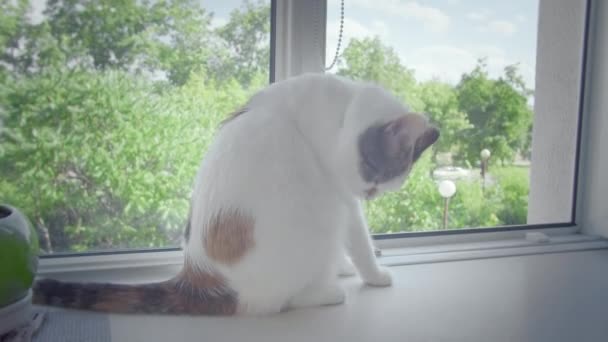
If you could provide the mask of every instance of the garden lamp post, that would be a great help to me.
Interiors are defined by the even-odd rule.
[[[450,180],[444,180],[439,183],[438,190],[440,194],[444,199],[443,223],[443,229],[447,229],[448,220],[448,216],[449,202],[450,198],[454,195],[456,191],[456,187],[455,183]]]
[[[487,149],[483,149],[480,154],[481,158],[481,170],[482,184],[482,188],[485,192],[486,174],[488,170],[488,161],[491,155],[491,152]]]

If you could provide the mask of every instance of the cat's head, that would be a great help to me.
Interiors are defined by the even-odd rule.
[[[423,152],[439,139],[439,130],[431,124],[424,115],[411,112],[392,96],[378,87],[370,86],[364,89],[354,98],[345,115],[343,133],[340,138],[340,153],[338,163],[339,171],[345,181],[347,186],[357,197],[371,199],[385,192],[398,190],[403,184],[413,165],[420,157]]]

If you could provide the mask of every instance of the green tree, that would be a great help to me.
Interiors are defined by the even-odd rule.
[[[13,40],[13,38],[20,35],[18,33],[22,31],[25,21],[25,17],[28,11],[29,5],[27,0],[20,0],[16,1],[12,0],[0,0],[0,47],[2,48],[1,52],[3,56],[7,53],[7,50],[17,48],[19,42]]]
[[[241,8],[237,8],[231,12],[229,21],[223,26],[217,29],[217,33],[223,40],[223,44],[226,48],[223,58],[223,66],[218,70],[220,74],[225,74],[234,75],[240,82],[246,86],[250,84],[255,76],[260,74],[268,75],[270,50],[270,7],[267,1],[259,0],[256,2],[245,0]]]
[[[436,152],[454,152],[461,144],[461,140],[464,131],[472,127],[468,119],[466,114],[459,110],[458,96],[453,86],[434,80],[420,84],[420,96],[423,104],[422,111],[427,114],[435,125],[440,129],[441,137],[434,145],[433,152],[436,156]]]
[[[216,128],[225,115],[244,103],[248,96],[267,82],[268,77],[255,70],[267,70],[267,66],[242,69],[238,76],[247,79],[248,87],[244,87],[234,70],[221,75],[221,80],[215,77],[231,61],[215,57],[225,45],[222,38],[210,28],[210,15],[193,0],[153,1],[128,1],[50,0],[42,21],[34,25],[27,21],[27,2],[8,1],[0,2],[2,19],[0,39],[6,53],[0,56],[4,80],[0,86],[0,193],[5,200],[23,209],[32,219],[41,233],[43,245],[48,252],[117,248],[157,247],[177,244],[186,218],[192,182],[195,172]],[[168,82],[154,82],[142,72],[165,73]],[[232,27],[245,40],[250,31]]]
[[[222,44],[218,36],[212,32],[211,23],[212,15],[202,8],[199,1],[187,0],[157,1],[152,7],[155,25],[147,33],[147,38],[142,39],[142,44],[146,44],[144,62],[153,70],[159,69],[165,73],[169,81],[175,85],[184,85],[194,73],[206,72],[211,77],[211,70],[216,69],[221,60],[218,56],[222,54]]]
[[[422,109],[422,103],[419,97],[413,71],[403,66],[399,58],[394,49],[383,44],[378,36],[373,38],[351,39],[347,46],[344,50],[339,63],[339,67],[337,74],[357,80],[362,80],[374,82],[387,88],[407,103],[413,110],[418,111]]]
[[[77,60],[79,64],[90,63],[97,69],[116,67],[127,68],[133,64],[138,54],[134,37],[144,33],[151,23],[147,2],[138,2],[134,0],[121,1],[119,2],[108,0],[95,1],[91,0],[48,0],[44,14],[46,18],[45,23],[49,25],[51,34],[58,39],[69,38],[69,45],[65,52],[70,55],[69,60]]]
[[[244,2],[240,8],[232,12],[227,25],[211,28],[212,14],[202,8],[197,0],[49,0],[45,18],[35,25],[27,20],[28,0],[0,0],[0,148],[0,198],[26,211],[41,233],[43,246],[48,252],[77,251],[112,248],[159,247],[178,244],[186,217],[194,175],[220,121],[268,81],[269,8],[266,2]],[[426,111],[442,130],[442,138],[437,145],[439,151],[473,151],[469,135],[487,128],[484,145],[505,132],[521,138],[506,139],[509,149],[527,149],[530,124],[514,127],[503,121],[522,117],[500,111],[521,110],[521,98],[529,94],[515,67],[507,68],[501,80],[490,80],[482,67],[466,75],[457,88],[434,81],[416,83],[413,71],[404,66],[393,49],[376,38],[353,39],[344,50],[338,73],[351,78],[376,82],[388,88],[417,111]],[[416,165],[404,188],[366,205],[373,232],[393,232],[440,228],[442,203],[432,178],[428,176],[435,166],[429,152]],[[450,227],[482,226],[525,221],[527,197],[527,174],[494,168],[498,185],[487,188],[484,198],[478,182],[460,182],[451,206]],[[148,73],[164,76],[162,81],[152,81]]]
[[[137,73],[143,71],[165,74],[172,83],[180,85],[185,83],[192,72],[208,69],[212,66],[218,64],[215,51],[220,48],[217,36],[212,34],[210,26],[211,15],[195,0],[151,1],[128,0],[124,1],[101,0],[48,0],[44,20],[38,24],[32,24],[25,22],[20,30],[14,30],[7,35],[11,41],[22,42],[23,48],[1,58],[21,74],[36,72],[44,68],[68,65],[74,68],[90,68],[100,70],[119,69]],[[20,18],[12,14],[10,18]]]
[[[527,103],[528,92],[523,85],[523,82],[517,73],[517,66],[510,66],[505,69],[505,75],[495,80],[489,77],[484,61],[480,62],[470,73],[463,75],[461,80],[457,87],[459,110],[467,114],[469,121],[473,126],[461,137],[466,146],[460,152],[460,158],[473,164],[479,160],[479,154],[482,149],[487,148],[491,150],[494,160],[499,160],[504,163],[512,160],[516,152],[524,147],[532,121],[532,112]]]
[[[4,151],[0,171],[0,193],[16,206],[23,208],[42,233],[47,251],[76,251],[109,248],[157,247],[177,244],[187,215],[192,181],[201,158],[223,116],[241,104],[248,94],[235,80],[218,84],[202,77],[194,77],[185,85],[156,96],[151,85],[123,71],[62,70],[46,70],[36,77],[22,78],[3,89],[2,98],[7,115],[4,125],[13,136],[0,136],[0,144]]]
[[[20,0],[16,1],[10,0],[0,0],[0,81],[4,82],[9,72],[7,67],[16,63],[16,58],[20,45],[19,39],[23,36],[26,24],[26,15],[29,7],[27,0]]]

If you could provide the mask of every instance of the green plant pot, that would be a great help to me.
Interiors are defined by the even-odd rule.
[[[30,295],[30,289],[32,285],[37,271],[39,248],[37,235],[29,220],[18,209],[5,205],[0,205],[0,323],[0,334],[13,328],[22,322],[14,319],[18,317],[27,317],[26,311],[28,312],[31,305]],[[5,324],[10,318],[11,325]]]

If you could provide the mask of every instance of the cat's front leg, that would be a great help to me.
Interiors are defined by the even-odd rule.
[[[352,209],[349,216],[349,226],[347,230],[347,241],[346,245],[350,256],[361,277],[366,284],[374,286],[390,286],[392,283],[392,276],[390,272],[386,267],[382,267],[378,265],[373,246],[370,239],[369,232],[364,215],[361,203],[358,201],[352,205]]]

